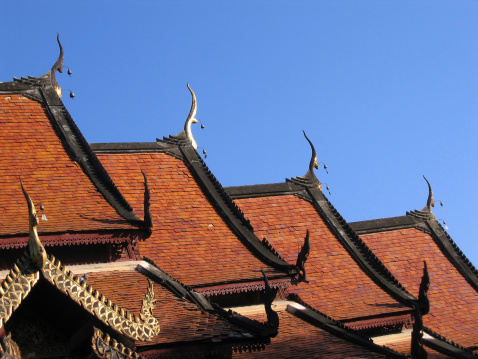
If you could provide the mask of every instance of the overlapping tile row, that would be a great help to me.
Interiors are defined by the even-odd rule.
[[[309,283],[303,283],[289,288],[289,293],[297,294],[303,301],[338,320],[345,320],[353,318],[387,314],[405,311],[409,309],[398,302],[376,285],[374,281],[362,271],[346,250],[333,235],[312,205],[308,202],[293,195],[262,197],[236,200],[244,211],[251,219],[257,235],[261,237],[266,236],[279,253],[286,261],[294,263],[302,245],[307,228],[310,232],[310,253],[305,265]]]
[[[131,203],[138,215],[142,216],[143,195],[142,186],[143,180],[141,169],[146,172],[151,196],[151,209],[154,225],[151,236],[140,243],[140,254],[151,259],[178,280],[188,285],[196,286],[217,283],[256,280],[263,280],[259,269],[264,268],[269,278],[283,276],[282,272],[267,266],[252,254],[225,222],[208,200],[184,163],[180,160],[163,153],[152,153],[97,154],[98,156],[127,200]]]
[[[421,277],[424,259],[427,263],[430,279],[430,287],[428,293],[430,304],[430,313],[423,317],[424,325],[446,337],[466,347],[478,347],[478,327],[476,318],[478,318],[478,294],[473,288],[444,255],[436,243],[430,235],[420,230],[413,228],[404,229],[381,232],[361,235],[361,237],[392,272],[413,294],[417,293]]]
[[[211,342],[226,341],[231,338],[237,338],[242,336],[241,330],[217,316],[206,312],[198,308],[198,306],[175,296],[168,290],[156,283],[154,287],[156,298],[156,307],[154,314],[161,324],[161,333],[147,342],[136,341],[136,346],[173,343],[178,342],[201,342],[206,341]],[[122,272],[116,271],[97,273],[90,273],[88,277],[88,284],[93,286],[103,293],[109,298],[120,306],[135,314],[140,314],[143,296],[141,292],[148,286],[148,279],[140,273],[135,271]]]
[[[0,192],[0,235],[10,235],[28,233],[28,223],[24,221],[24,201],[19,182],[20,176],[37,204],[45,208],[38,213],[43,220],[40,228],[42,232],[54,232],[105,229],[123,229],[132,228],[106,201],[76,163],[68,155],[53,128],[44,107],[36,101],[27,98],[20,94],[0,95],[0,157],[0,173],[2,173],[2,188]]]
[[[381,354],[336,336],[324,330],[310,324],[283,310],[279,315],[280,324],[278,337],[271,339],[271,345],[267,346],[263,352],[237,352],[233,354],[233,358],[295,358],[299,359],[304,358],[326,358],[330,359],[361,358],[388,358],[386,354]],[[261,316],[256,318],[252,316],[254,318],[260,320]]]

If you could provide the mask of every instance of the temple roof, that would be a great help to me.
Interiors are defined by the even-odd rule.
[[[241,353],[235,352],[232,358],[342,358],[387,358],[404,359],[408,357],[406,356],[375,344],[367,338],[320,314],[297,304],[292,304],[279,311],[279,335],[271,340],[271,345],[267,346],[262,353],[247,352]],[[250,316],[260,321],[263,314],[260,313]]]
[[[475,321],[478,316],[478,291],[474,284],[476,280],[475,269],[466,259],[458,248],[433,216],[425,217],[421,219],[411,215],[371,221],[350,223],[352,227],[360,233],[362,238],[372,250],[399,280],[415,294],[420,280],[422,262],[426,260],[430,277],[430,288],[428,294],[430,302],[430,313],[423,317],[425,326],[458,343],[473,350],[478,349],[478,329]]]
[[[2,159],[0,163],[3,185],[0,194],[0,235],[16,235],[28,233],[28,225],[24,218],[24,200],[19,184],[20,177],[31,194],[37,201],[38,207],[45,207],[39,214],[44,215],[41,227],[41,232],[85,231],[99,229],[129,229],[134,228],[129,222],[119,215],[98,191],[79,165],[66,151],[54,128],[45,106],[35,100],[29,99],[20,94],[0,95],[0,122],[2,129],[0,135]]]
[[[307,230],[310,230],[310,253],[305,265],[308,283],[303,282],[289,289],[289,293],[295,293],[306,303],[339,320],[349,320],[359,317],[378,316],[407,311],[411,308],[398,302],[375,283],[357,264],[347,251],[330,230],[311,203],[295,196],[290,195],[244,199],[236,200],[246,214],[250,216],[257,233],[268,238],[282,257],[291,262],[295,261]]]
[[[117,184],[121,191],[141,216],[142,192],[136,187],[142,183],[141,169],[146,173],[151,194],[151,211],[154,225],[151,236],[145,241],[140,243],[140,254],[151,259],[180,281],[196,287],[219,283],[242,282],[263,279],[259,270],[265,267],[270,278],[285,277],[284,271],[274,267],[274,263],[267,265],[267,258],[261,257],[259,253],[242,241],[226,221],[225,214],[218,211],[213,205],[201,187],[201,182],[196,179],[183,161],[164,153],[150,151],[137,153],[96,153]],[[261,251],[272,257],[265,247]],[[97,151],[98,146],[92,145]],[[283,262],[286,269],[288,264]]]
[[[3,189],[0,193],[0,236],[18,236],[28,232],[19,210],[22,196],[18,183],[20,177],[31,194],[37,201],[43,223],[40,230],[44,233],[50,233],[126,229],[144,227],[145,223],[136,216],[90,148],[60,99],[61,89],[55,79],[55,71],[62,71],[63,51],[60,43],[60,55],[56,63],[44,76],[16,79],[12,82],[0,82],[0,124],[2,128],[0,139],[2,143],[2,159],[0,166],[3,182]]]

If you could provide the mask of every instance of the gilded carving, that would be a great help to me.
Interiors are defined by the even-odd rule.
[[[0,287],[0,326],[1,328],[19,306],[23,299],[28,295],[32,288],[39,279],[39,272],[34,269],[31,265],[28,255],[25,253],[16,263],[2,283]]]
[[[120,308],[84,282],[80,283],[80,279],[64,268],[59,261],[51,255],[42,269],[43,276],[61,291],[66,294],[89,312],[94,315],[104,323],[120,333],[134,340],[149,341],[155,336],[159,334],[160,328],[159,322],[152,314],[152,310],[155,305],[155,298],[151,282],[144,300],[140,315],[140,318]]]
[[[21,359],[21,355],[20,350],[18,346],[11,338],[11,334],[6,335],[3,339],[2,337],[2,341],[0,344],[0,359]]]
[[[108,334],[104,334],[100,329],[95,328],[94,333],[92,339],[92,347],[94,351],[98,358],[113,359],[144,359],[144,357],[140,355],[119,343],[115,340],[111,338]]]
[[[159,334],[160,328],[158,320],[153,316],[152,311],[155,306],[155,297],[152,285],[149,281],[149,287],[142,306],[140,317],[131,314],[105,298],[105,297],[63,267],[60,262],[53,257],[47,258],[45,250],[38,237],[37,230],[38,221],[34,205],[22,184],[22,189],[28,204],[30,223],[30,230],[29,243],[26,250],[2,283],[0,287],[0,328],[4,325],[38,281],[41,273],[45,279],[107,325],[122,334],[133,340],[148,341],[153,337]]]

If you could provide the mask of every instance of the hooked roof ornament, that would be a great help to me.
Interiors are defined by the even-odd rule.
[[[191,127],[192,123],[196,123],[199,121],[195,118],[197,111],[197,102],[196,97],[194,92],[189,85],[187,82],[187,86],[191,94],[192,98],[192,105],[184,126],[184,130],[187,137],[190,141],[192,146],[196,151],[197,149],[197,144],[192,134]]]
[[[20,182],[22,190],[28,205],[29,215],[29,234],[28,251],[30,256],[30,260],[37,270],[40,270],[43,266],[47,259],[46,252],[39,238],[37,229],[39,222],[37,212],[33,203],[33,202],[24,188],[22,180],[20,178]]]
[[[40,274],[55,287],[68,296],[98,319],[118,332],[133,340],[149,341],[160,333],[160,325],[158,320],[153,316],[152,312],[156,302],[152,284],[149,280],[148,291],[143,301],[140,313],[140,318],[120,308],[95,290],[79,277],[74,275],[52,256],[48,258],[45,250],[39,239],[37,231],[38,220],[34,204],[21,183],[22,190],[28,203],[30,223],[29,245],[27,249],[14,265],[0,287],[0,328],[7,322],[13,313],[20,305],[40,278]]]
[[[319,165],[315,148],[313,144],[309,139],[303,129],[303,133],[306,139],[309,143],[312,152],[308,171],[304,176],[300,176],[286,180],[302,185],[311,186],[309,185],[317,186],[322,191],[322,184],[318,179],[315,174],[314,169],[319,169]],[[324,169],[328,168],[324,164]]]
[[[432,211],[431,207],[434,207],[435,205],[435,204],[433,196],[433,192],[431,186],[429,182],[423,174],[423,177],[427,183],[429,191],[429,193],[426,206],[422,209],[423,212],[427,212],[432,213]]]
[[[188,83],[187,86],[190,92],[192,97],[192,101],[191,108],[185,123],[183,131],[182,131],[176,135],[171,135],[162,139],[157,138],[156,141],[159,146],[167,151],[177,146],[191,145],[196,151],[198,147],[192,133],[191,127],[193,123],[197,123],[199,121],[195,118],[197,111],[197,102],[195,94],[191,88]],[[170,154],[177,156],[179,154],[175,154],[174,151]]]
[[[415,305],[414,314],[414,321],[411,339],[411,353],[413,358],[420,359],[427,359],[427,353],[423,346],[422,340],[423,334],[423,321],[422,316],[428,314],[430,306],[427,294],[430,284],[426,261],[424,261],[423,275],[421,281],[419,291],[418,301]]]
[[[299,269],[299,282],[302,281],[309,283],[306,277],[305,263],[309,255],[310,250],[309,237],[309,231],[307,228],[306,238],[305,236],[304,242],[299,253],[298,253],[296,265]]]
[[[418,218],[426,220],[431,218],[435,216],[434,215],[432,211],[432,207],[436,206],[435,205],[432,188],[429,182],[426,178],[424,175],[423,177],[427,183],[429,192],[428,196],[427,203],[423,209],[419,211],[415,210],[408,212],[407,211],[407,215],[411,215]]]
[[[272,309],[272,304],[276,296],[278,289],[276,288],[272,289],[269,284],[267,276],[263,269],[260,269],[264,277],[265,287],[265,291],[264,304],[267,317],[267,321],[269,325],[270,325],[274,328],[279,328],[279,317],[277,313]]]
[[[153,221],[152,216],[150,210],[150,192],[148,184],[147,177],[145,171],[141,169],[142,175],[143,173],[144,183],[144,225],[151,230],[153,226]]]
[[[60,49],[60,53],[58,58],[57,60],[49,72],[50,77],[51,81],[51,84],[55,89],[57,93],[60,98],[62,97],[62,90],[57,81],[56,82],[56,77],[55,75],[56,71],[57,71],[61,73],[63,72],[63,67],[64,53],[63,48],[59,39],[59,33],[57,33],[57,41]]]

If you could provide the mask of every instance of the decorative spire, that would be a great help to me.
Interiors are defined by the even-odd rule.
[[[34,205],[31,199],[26,191],[24,187],[21,179],[20,178],[21,187],[24,195],[27,201],[29,213],[29,236],[28,251],[32,262],[36,269],[40,270],[44,265],[47,259],[46,252],[40,240],[38,235],[37,228],[39,222],[36,210]]]
[[[196,116],[197,108],[197,104],[196,97],[194,92],[190,87],[188,83],[187,86],[192,96],[192,103],[190,111],[184,126],[184,130],[188,139],[190,140],[192,146],[196,151],[197,149],[197,144],[192,134],[191,127],[192,123],[196,123],[199,121],[194,117]]]
[[[422,342],[423,332],[423,321],[422,316],[427,314],[429,311],[429,301],[427,295],[428,289],[430,284],[426,261],[424,261],[424,266],[422,279],[420,284],[418,300],[415,305],[414,314],[414,321],[412,333],[411,338],[411,352],[412,358],[417,359],[427,359],[427,353],[423,346]]]
[[[433,192],[431,186],[429,182],[423,174],[423,177],[427,183],[429,189],[429,193],[426,206],[422,209],[422,212],[427,212],[432,213],[432,211],[431,207],[435,207],[435,203],[433,197]]]
[[[308,171],[305,176],[305,177],[310,176],[315,176],[314,172],[314,168],[317,169],[319,169],[319,165],[318,163],[317,156],[315,148],[313,144],[309,139],[306,134],[304,130],[303,129],[303,133],[305,137],[309,143],[311,147],[312,153]]]
[[[60,98],[62,97],[62,90],[58,83],[57,83],[55,75],[56,71],[62,73],[63,69],[63,67],[64,53],[63,48],[59,39],[59,33],[57,33],[57,41],[60,49],[60,53],[59,56],[57,60],[49,72],[52,86],[54,87],[57,93]]]
[[[309,168],[307,172],[304,176],[300,176],[285,180],[296,183],[300,185],[303,185],[311,187],[317,187],[322,191],[322,184],[315,175],[314,170],[319,168],[319,164],[317,158],[315,148],[312,143],[309,139],[304,131],[302,132],[309,143],[311,147],[312,153],[311,159],[309,164]],[[328,167],[324,165],[324,170]]]
[[[427,269],[427,264],[425,260],[424,261],[423,275],[422,277],[419,289],[418,303],[420,308],[421,315],[425,315],[429,313],[430,306],[428,297],[427,295],[430,283],[429,276]]]
[[[299,281],[309,282],[307,281],[306,276],[305,263],[309,255],[310,250],[309,239],[309,230],[307,230],[306,236],[304,240],[304,243],[298,255],[296,265],[299,269]]]
[[[279,328],[279,317],[277,313],[272,309],[272,304],[275,298],[277,293],[277,289],[272,289],[269,284],[267,276],[262,268],[261,271],[264,277],[265,287],[265,291],[264,304],[267,317],[268,324],[275,328]]]
[[[145,171],[141,169],[142,175],[143,173],[144,183],[144,223],[146,227],[151,228],[153,227],[153,223],[152,216],[150,210],[150,191],[148,185],[147,177]]]

